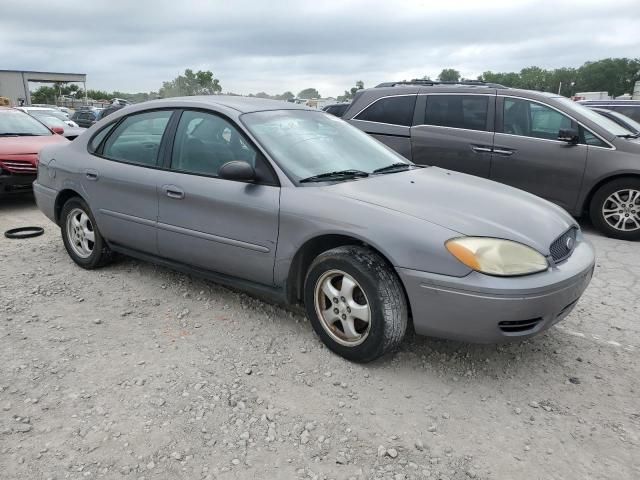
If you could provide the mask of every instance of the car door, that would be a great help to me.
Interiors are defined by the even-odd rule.
[[[413,122],[414,111],[417,94],[403,94],[379,98],[354,116],[350,122],[408,159],[412,160],[411,139],[411,126]]]
[[[490,173],[494,132],[493,123],[495,104],[495,93],[478,94],[466,93],[431,93],[419,95],[416,115],[422,115],[411,130],[413,161],[420,164],[437,166],[486,178]]]
[[[211,112],[184,110],[177,124],[174,141],[165,161],[168,170],[161,172],[157,185],[159,197],[158,242],[160,256],[192,266],[268,285],[273,285],[273,271],[278,232],[280,188],[274,175],[257,149],[241,134],[239,128],[228,118]],[[231,160],[241,160],[251,163],[260,173],[261,180],[252,183],[226,180],[216,176],[220,167]]]
[[[83,184],[100,230],[109,241],[122,246],[147,253],[157,254],[157,236],[156,227],[158,212],[158,201],[156,187],[158,180],[158,160],[167,126],[173,112],[169,110],[154,110],[130,115],[98,132],[91,140],[89,148],[93,153],[93,157],[83,168]]]
[[[580,131],[577,122],[557,109],[538,101],[518,97],[499,96],[497,103],[498,114],[490,179],[525,190],[555,203],[570,211],[574,210],[580,190],[586,165],[588,148],[584,142],[576,144],[558,140],[559,129],[572,129]]]

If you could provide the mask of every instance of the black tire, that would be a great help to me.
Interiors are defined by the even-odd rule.
[[[85,269],[94,269],[104,266],[112,260],[113,254],[106,243],[99,231],[94,217],[90,209],[84,200],[79,197],[73,197],[66,202],[62,209],[60,217],[60,226],[64,245],[69,255],[76,264]],[[89,218],[93,229],[94,237],[92,252],[88,257],[84,258],[76,253],[71,244],[70,233],[68,230],[68,219],[71,214],[79,209],[83,211]]]
[[[364,363],[374,360],[396,348],[401,342],[406,331],[408,319],[408,309],[405,293],[400,281],[393,269],[378,254],[367,248],[358,246],[345,246],[332,249],[321,254],[313,261],[307,273],[304,286],[304,300],[306,312],[315,331],[327,347],[335,353],[349,360]],[[346,273],[356,281],[370,308],[370,320],[367,333],[361,344],[347,346],[338,342],[325,330],[324,323],[316,311],[316,287],[323,276],[332,271],[338,271]]]
[[[635,230],[625,231],[620,230],[609,224],[605,218],[603,212],[603,208],[609,197],[616,192],[624,192],[630,190],[640,191],[640,179],[627,177],[613,180],[600,187],[594,195],[590,203],[589,212],[592,223],[597,229],[607,236],[613,238],[632,241],[640,239],[640,228]],[[630,207],[628,214],[637,215],[636,219],[640,219],[640,197],[634,203],[635,206]],[[620,198],[625,199],[629,198],[623,194]],[[611,217],[615,220],[618,217]]]

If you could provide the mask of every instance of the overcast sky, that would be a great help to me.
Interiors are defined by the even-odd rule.
[[[369,87],[383,81],[407,79],[429,75],[434,79],[443,67],[453,67],[472,79],[484,71],[517,71],[532,64],[543,67],[580,66],[584,61],[612,57],[640,57],[640,0],[582,1],[410,1],[339,0],[289,1],[282,0],[222,1],[72,0],[0,0],[0,69],[9,69],[87,73],[87,88],[130,92],[158,90],[164,80],[173,79],[186,68],[212,70],[226,91],[247,94],[262,91],[272,94],[314,87],[324,96],[340,94],[360,79]]]

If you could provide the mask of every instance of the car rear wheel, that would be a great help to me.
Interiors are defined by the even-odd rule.
[[[610,182],[599,188],[593,197],[590,207],[590,216],[593,223],[599,230],[609,237],[626,240],[640,240],[640,180],[632,178],[621,178]]]
[[[396,348],[404,337],[408,319],[408,308],[403,288],[395,272],[379,255],[367,248],[356,246],[345,246],[332,249],[319,255],[313,262],[307,274],[304,289],[304,301],[307,314],[315,331],[330,350],[350,360],[358,362],[369,362]]]
[[[112,259],[112,253],[98,230],[94,217],[84,200],[76,197],[70,199],[64,204],[61,214],[61,227],[63,242],[68,253],[74,262],[83,268],[88,269],[97,268],[104,265]]]

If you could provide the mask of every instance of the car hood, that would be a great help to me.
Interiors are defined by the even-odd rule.
[[[47,135],[43,136],[0,137],[0,155],[4,156],[9,155],[14,155],[37,154],[44,146],[54,144],[68,142],[65,138],[59,135]]]
[[[338,183],[331,186],[335,193],[356,200],[406,214],[444,227],[464,235],[503,238],[529,245],[544,254],[549,254],[550,243],[576,223],[574,219],[563,209],[547,201],[526,192],[482,178],[433,167],[427,167],[399,173],[373,176],[365,179]]]

